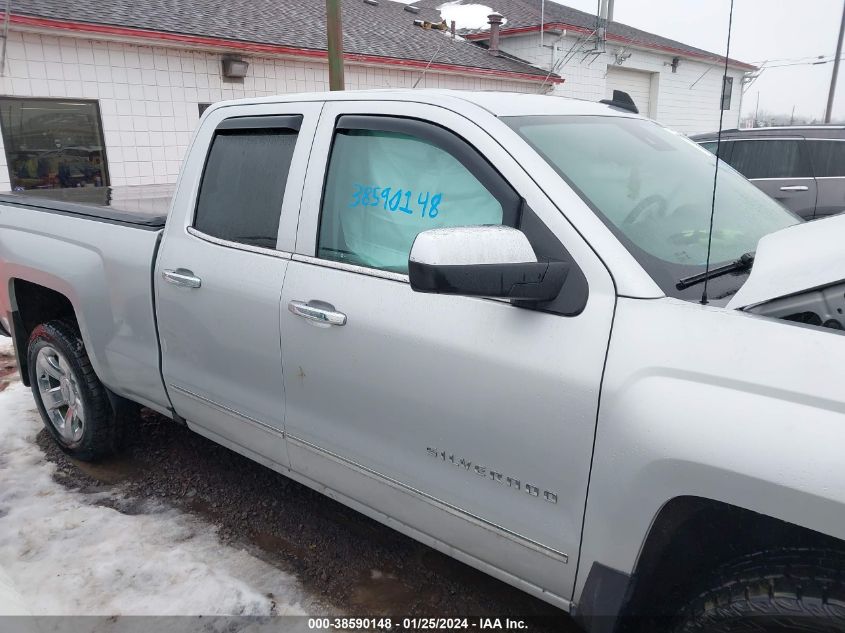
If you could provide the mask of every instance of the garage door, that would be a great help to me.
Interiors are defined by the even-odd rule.
[[[629,94],[642,115],[648,116],[650,111],[651,73],[632,70],[611,66],[609,66],[606,78],[606,98],[611,98],[613,90],[623,90]]]

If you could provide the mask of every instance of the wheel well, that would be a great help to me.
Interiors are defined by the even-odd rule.
[[[656,517],[642,550],[628,589],[622,616],[673,616],[697,586],[697,581],[723,564],[744,555],[784,547],[819,547],[844,550],[845,546],[840,540],[778,519],[724,503],[697,497],[679,497],[667,503]],[[642,621],[641,617],[633,617],[631,621]]]
[[[15,341],[18,352],[21,378],[25,385],[29,385],[26,354],[27,344],[30,336],[35,327],[39,324],[58,319],[70,321],[78,327],[78,323],[73,306],[67,297],[56,291],[34,283],[18,279],[11,281],[11,292],[14,326]]]

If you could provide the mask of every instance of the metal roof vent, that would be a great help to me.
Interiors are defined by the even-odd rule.
[[[418,7],[413,6],[409,5],[404,5],[404,10],[413,14],[417,14],[420,12],[420,8]]]
[[[370,5],[373,6],[378,6],[379,4],[378,0],[363,0],[364,4]]]
[[[490,35],[488,53],[495,56],[499,56],[499,48],[500,28],[503,22],[503,17],[499,12],[494,12],[487,16],[488,18],[488,23],[490,27]]]

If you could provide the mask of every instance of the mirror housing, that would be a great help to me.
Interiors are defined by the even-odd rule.
[[[523,301],[549,301],[557,297],[566,279],[569,268],[569,263],[556,261],[539,262],[525,234],[514,228],[503,226],[468,226],[434,229],[419,233],[414,241],[409,258],[409,276],[412,289],[417,292],[500,298]]]

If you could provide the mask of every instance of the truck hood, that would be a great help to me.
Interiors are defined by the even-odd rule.
[[[744,309],[783,297],[830,285],[845,280],[845,214],[819,220],[798,224],[765,236],[759,241],[752,270],[746,282],[727,304],[727,308]]]

